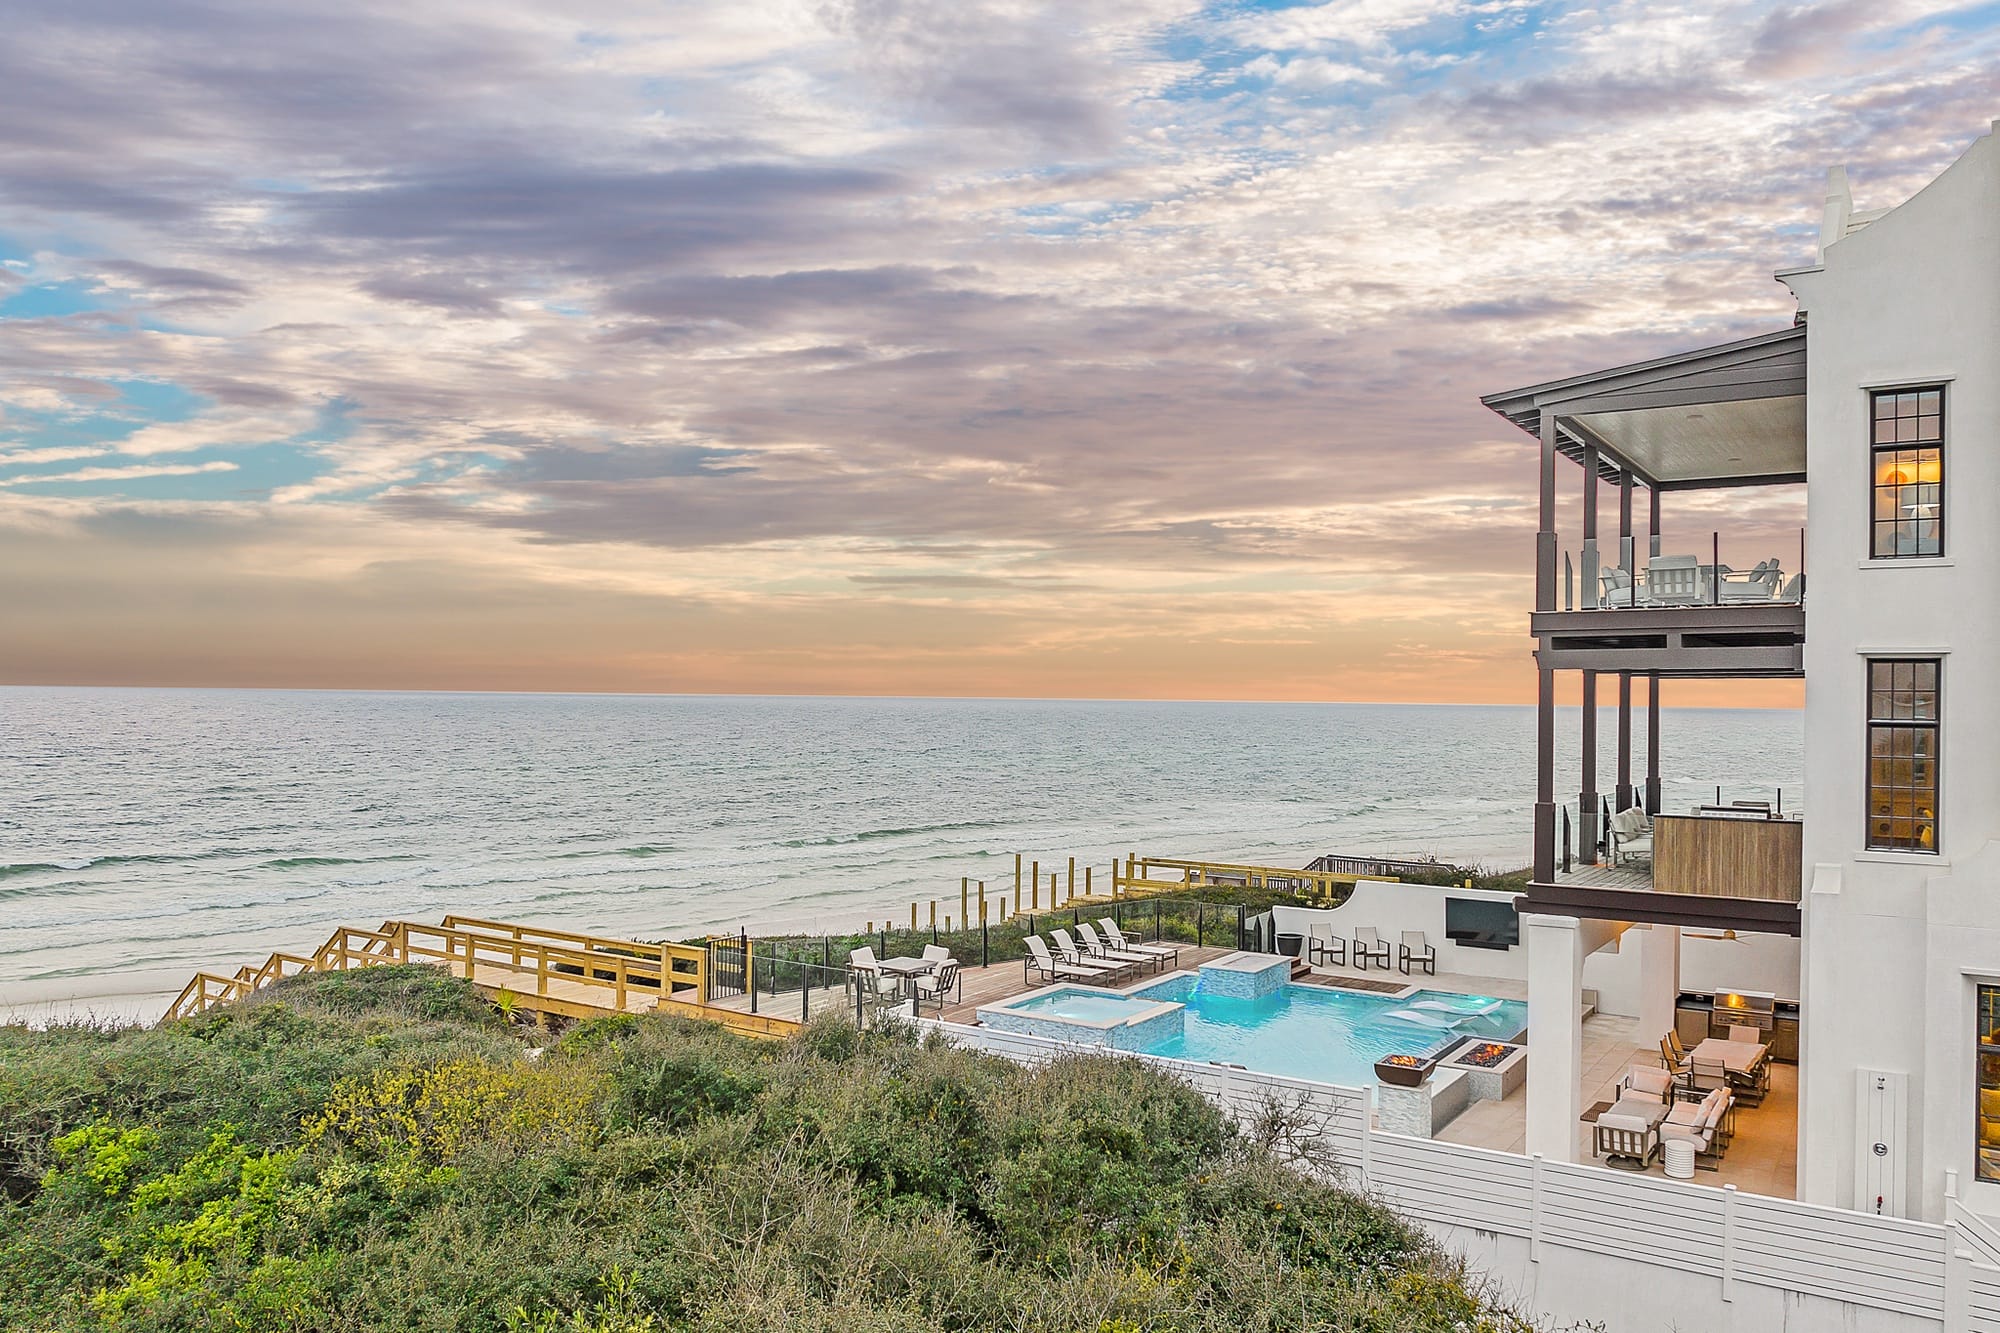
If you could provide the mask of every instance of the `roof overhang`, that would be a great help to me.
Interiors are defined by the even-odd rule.
[[[1558,450],[1581,463],[1588,448],[1598,451],[1601,475],[1609,481],[1628,471],[1644,484],[1663,490],[1801,482],[1805,480],[1806,327],[1801,324],[1774,333],[1483,397],[1481,402],[1539,440],[1545,418],[1555,422]]]

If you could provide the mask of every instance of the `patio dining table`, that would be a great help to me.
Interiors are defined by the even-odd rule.
[[[932,972],[940,961],[918,957],[893,957],[879,960],[877,966],[881,972],[896,979],[900,994],[907,994],[914,978]]]
[[[1733,1041],[1726,1038],[1705,1038],[1689,1051],[1689,1057],[1721,1063],[1728,1072],[1741,1075],[1753,1073],[1767,1059],[1770,1048],[1768,1044]]]

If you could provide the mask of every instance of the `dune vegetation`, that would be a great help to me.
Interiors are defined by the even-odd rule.
[[[1239,1132],[1187,1086],[1128,1060],[1080,1057],[1034,1071],[894,1032],[861,1034],[837,1021],[817,1023],[789,1043],[747,1041],[705,1024],[659,1018],[601,1019],[555,1034],[515,1022],[463,983],[418,967],[299,977],[241,1004],[157,1029],[0,1028],[0,1328],[11,1330],[502,1330],[511,1333],[798,1330],[851,1333],[1005,1329],[1073,1333],[1343,1330],[1525,1330],[1408,1224],[1303,1169],[1280,1124]]]

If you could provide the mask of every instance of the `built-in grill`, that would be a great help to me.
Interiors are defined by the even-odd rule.
[[[1774,1029],[1776,997],[1767,991],[1717,991],[1714,999],[1713,1026],[1719,1029],[1732,1025],[1753,1027],[1768,1036]]]

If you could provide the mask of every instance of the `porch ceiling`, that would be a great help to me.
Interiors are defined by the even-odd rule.
[[[1801,325],[1769,334],[1487,396],[1481,402],[1539,440],[1544,420],[1553,420],[1558,450],[1581,463],[1587,447],[1599,451],[1600,475],[1610,481],[1629,469],[1643,484],[1672,489],[1804,481],[1806,329]]]

